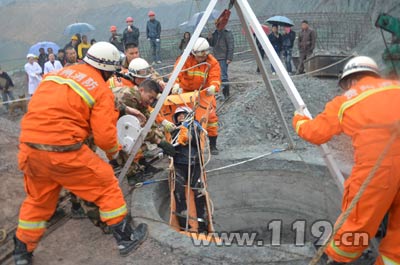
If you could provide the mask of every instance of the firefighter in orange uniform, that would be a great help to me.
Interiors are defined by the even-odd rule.
[[[326,253],[331,260],[332,264],[345,264],[359,258],[368,245],[369,240],[374,237],[383,218],[388,213],[389,218],[386,236],[381,240],[379,250],[380,254],[375,263],[379,265],[389,265],[400,264],[400,131],[399,127],[400,117],[400,82],[396,80],[386,80],[380,77],[377,65],[370,57],[359,56],[352,59],[345,65],[339,85],[346,91],[343,95],[338,96],[326,105],[325,110],[312,120],[305,116],[298,113],[294,116],[293,125],[299,136],[308,141],[315,144],[322,144],[328,141],[335,135],[342,133],[348,134],[352,138],[355,164],[351,174],[345,182],[342,206],[342,213],[346,210],[362,184],[367,177],[394,133],[397,133],[397,137],[368,186],[344,223],[328,246]],[[367,240],[358,240],[363,235]]]
[[[15,244],[14,257],[16,264],[32,264],[32,254],[45,230],[47,222],[55,211],[60,189],[64,187],[86,201],[93,202],[100,208],[101,220],[109,225],[117,242],[119,250],[121,255],[127,255],[147,238],[147,224],[141,224],[134,229],[126,219],[127,209],[126,204],[111,166],[91,151],[88,146],[83,144],[84,140],[92,133],[96,145],[105,151],[109,159],[116,159],[121,148],[117,140],[116,122],[119,112],[115,109],[113,92],[108,88],[105,82],[116,69],[119,61],[119,52],[112,44],[104,42],[98,42],[89,49],[83,60],[85,64],[71,66],[47,75],[43,80],[29,103],[28,111],[21,122],[20,151],[18,157],[19,167],[24,173],[24,183],[27,196],[21,207],[17,231],[14,240]]]
[[[217,156],[218,152],[216,145],[218,133],[218,117],[216,113],[216,105],[215,94],[219,91],[221,83],[221,73],[219,63],[209,52],[210,47],[208,41],[204,38],[200,37],[196,41],[193,48],[192,53],[188,58],[179,74],[175,84],[172,89],[172,94],[179,94],[183,92],[192,92],[201,88],[207,91],[207,96],[211,98],[212,106],[208,119],[207,131],[209,136],[210,148],[212,154]],[[176,63],[176,65],[179,61],[179,57]],[[205,64],[199,65],[201,63]]]

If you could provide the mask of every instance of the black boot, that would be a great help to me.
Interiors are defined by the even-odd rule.
[[[21,241],[14,235],[14,242],[15,248],[13,254],[14,260],[16,265],[32,265],[32,252],[28,252],[27,249],[26,244]]]
[[[339,262],[331,260],[329,261],[325,264],[330,265],[344,265],[348,263],[345,263]]]
[[[228,84],[226,85],[224,85],[223,88],[223,94],[226,100],[230,95],[230,85]]]
[[[348,263],[346,263],[338,262],[331,259],[324,253],[323,254],[321,258],[321,260],[323,264],[332,265],[343,265]]]
[[[126,256],[136,249],[139,245],[145,241],[148,235],[148,231],[147,224],[142,223],[137,226],[134,230],[131,225],[125,217],[124,220],[117,224],[110,226],[113,234],[117,242],[119,251],[121,256]]]
[[[209,139],[210,151],[212,155],[218,155],[219,153],[219,152],[216,146],[217,136],[210,136]]]

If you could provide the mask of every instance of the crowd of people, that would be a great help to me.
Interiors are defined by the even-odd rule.
[[[275,51],[280,58],[282,57],[286,69],[289,74],[294,74],[293,69],[292,55],[293,51],[294,44],[296,37],[296,32],[294,32],[290,26],[283,26],[283,31],[281,34],[279,31],[279,25],[273,24],[271,28],[271,32],[268,34],[268,38]],[[304,74],[304,61],[312,55],[315,48],[316,42],[316,34],[315,30],[310,27],[307,20],[303,20],[301,23],[301,30],[297,36],[298,40],[299,62],[295,74]],[[265,52],[258,39],[256,37],[256,43],[262,58],[265,56]],[[271,65],[272,76],[276,74],[274,67]],[[257,68],[257,72],[260,72],[259,68]]]

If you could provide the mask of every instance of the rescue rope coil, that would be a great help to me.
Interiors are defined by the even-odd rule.
[[[386,156],[395,140],[400,136],[400,121],[398,121],[393,124],[391,124],[390,128],[392,132],[391,137],[384,148],[381,154],[376,161],[372,169],[362,184],[360,188],[355,196],[346,210],[340,217],[340,218],[335,226],[333,231],[328,238],[324,244],[324,245],[319,248],[317,252],[313,258],[308,265],[315,265],[318,263],[324,252],[335,235],[343,225],[354,208],[358,202],[379,168],[383,160]],[[388,124],[383,126],[378,126],[381,128],[388,128]],[[372,125],[367,128],[378,128]]]

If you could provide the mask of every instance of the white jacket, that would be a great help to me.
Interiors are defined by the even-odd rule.
[[[27,74],[29,78],[28,89],[28,93],[31,95],[33,95],[37,87],[42,79],[41,75],[42,71],[42,69],[38,63],[37,62],[33,62],[33,64],[30,64],[29,62],[27,63],[26,63],[24,67]]]
[[[61,61],[55,60],[53,65],[51,62],[52,61],[47,61],[44,65],[44,74],[46,74],[55,70],[57,70],[63,68],[63,67],[60,62]]]

